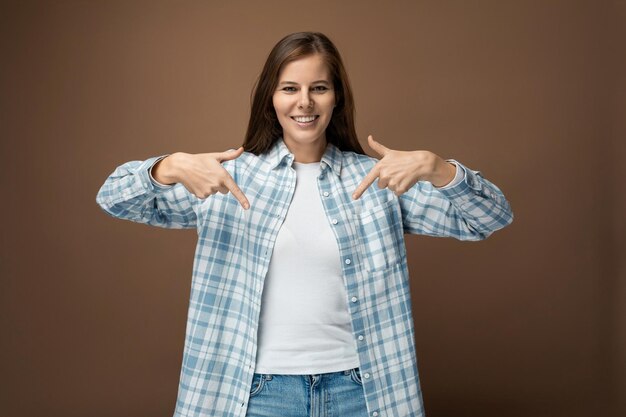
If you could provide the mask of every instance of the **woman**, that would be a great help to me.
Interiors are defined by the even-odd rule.
[[[394,151],[368,137],[369,145],[381,156],[380,160],[365,155],[357,139],[354,126],[354,106],[349,81],[339,54],[330,40],[321,33],[302,32],[285,36],[271,51],[255,87],[249,125],[243,146],[236,150],[192,155],[179,152],[120,165],[107,179],[96,197],[100,206],[112,216],[156,226],[172,228],[197,228],[198,236],[183,359],[175,416],[375,416],[423,416],[423,407],[416,359],[404,233],[454,237],[461,240],[480,240],[511,223],[514,215],[499,188],[456,160],[444,160],[430,151]]]

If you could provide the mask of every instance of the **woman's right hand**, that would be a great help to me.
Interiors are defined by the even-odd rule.
[[[240,203],[244,209],[248,209],[250,205],[246,197],[227,170],[222,166],[221,162],[239,157],[243,152],[243,146],[238,149],[213,153],[190,154],[181,152],[174,153],[159,161],[152,169],[152,175],[156,181],[165,184],[182,183],[189,192],[202,199],[219,192],[226,194],[230,191]]]

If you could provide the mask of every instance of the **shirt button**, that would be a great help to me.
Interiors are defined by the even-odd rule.
[[[329,196],[329,192],[326,191],[323,193],[324,197],[328,197]]]
[[[336,225],[338,222],[338,220],[336,219],[332,219],[332,224]]]
[[[359,335],[358,338],[358,339],[362,341],[363,339],[364,341],[364,336],[363,335]]]
[[[358,300],[356,296],[353,296],[351,299],[352,302],[356,302]]]
[[[364,373],[364,378],[369,379],[370,375],[369,373]]]
[[[378,412],[374,411],[372,414],[373,417],[376,417],[380,414]]]
[[[345,264],[349,265],[350,263],[351,265],[351,261],[348,257],[345,261]]]

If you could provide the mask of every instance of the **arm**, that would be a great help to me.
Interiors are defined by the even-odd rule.
[[[455,181],[443,187],[435,187],[432,183],[425,181],[418,182],[399,198],[405,233],[430,235],[430,236],[453,237],[460,240],[481,240],[486,238],[492,233],[510,224],[513,219],[513,213],[508,202],[499,188],[484,178],[479,171],[470,170],[456,160],[446,160],[464,172],[464,178],[457,183]]]
[[[108,214],[114,217],[155,226],[174,229],[195,228],[197,223],[197,210],[200,200],[192,194],[180,183],[168,185],[157,182],[152,176],[152,167],[169,155],[150,158],[144,161],[130,161],[116,168],[112,174],[105,180],[96,197],[97,204]]]
[[[357,199],[377,179],[379,188],[390,188],[399,199],[404,232],[407,233],[456,238],[460,240],[481,240],[487,238],[493,232],[506,226],[512,222],[513,214],[509,205],[499,188],[482,177],[481,172],[471,170],[454,160],[445,160],[430,151],[401,151],[390,149],[376,141],[369,134],[368,141],[371,147],[382,157],[364,178],[353,193],[352,198]],[[457,181],[460,168],[464,171],[463,181]]]

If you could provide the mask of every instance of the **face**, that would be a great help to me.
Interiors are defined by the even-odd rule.
[[[335,102],[335,93],[327,66],[319,54],[303,57],[284,66],[279,76],[279,81],[273,96],[273,105],[279,122],[283,129],[283,138],[286,144],[291,150],[298,149],[324,149],[326,145],[326,138],[325,131],[331,119]]]

